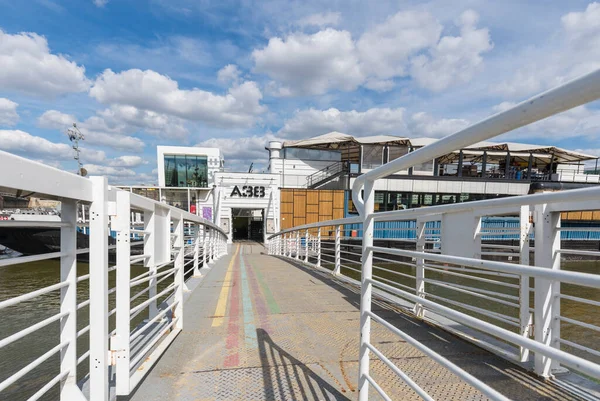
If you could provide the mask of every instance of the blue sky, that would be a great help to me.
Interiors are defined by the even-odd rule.
[[[113,183],[156,183],[156,145],[194,145],[222,147],[230,170],[246,170],[251,162],[263,167],[267,157],[264,147],[268,140],[309,137],[335,130],[354,135],[388,134],[415,137],[443,137],[542,91],[600,67],[600,4],[587,1],[402,1],[308,0],[304,1],[112,0],[0,0],[0,149],[72,171],[76,167],[64,132],[75,121],[86,135],[81,157],[91,174],[106,174]],[[600,155],[600,108],[598,101],[498,138],[528,143],[549,144]]]

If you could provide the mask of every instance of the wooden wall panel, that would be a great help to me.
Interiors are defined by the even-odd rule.
[[[319,190],[297,189],[281,189],[281,229],[286,229],[301,225],[323,221],[343,218],[344,210],[344,190]]]

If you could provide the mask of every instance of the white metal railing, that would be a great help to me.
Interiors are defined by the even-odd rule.
[[[16,394],[34,401],[43,396],[68,401],[74,400],[107,401],[111,394],[128,395],[150,369],[183,327],[184,295],[194,283],[188,279],[202,275],[200,270],[226,253],[226,234],[214,224],[180,209],[109,186],[105,177],[84,178],[0,151],[0,171],[10,171],[14,173],[0,175],[0,190],[8,193],[19,191],[40,197],[60,200],[61,221],[51,224],[44,221],[0,221],[0,226],[60,229],[60,251],[0,260],[0,269],[18,265],[25,275],[31,262],[59,260],[54,284],[0,300],[0,311],[16,315],[35,307],[41,297],[56,296],[58,309],[46,311],[49,317],[33,322],[0,340],[0,359],[6,360],[3,351],[18,341],[21,347],[39,347],[39,332],[58,325],[59,337],[56,343],[13,372],[4,372],[0,387],[0,399],[14,399]],[[51,367],[44,384],[36,387],[40,380],[25,382],[47,361],[55,361],[56,365]],[[89,233],[89,248],[79,249],[76,243],[78,226]],[[89,253],[89,274],[82,268],[76,256]],[[7,317],[1,323],[7,329],[12,321]],[[142,214],[142,223],[131,217]],[[109,239],[112,230],[115,238],[114,244]]]
[[[570,229],[560,225],[560,213],[566,211],[600,210],[600,187],[378,213],[374,212],[374,184],[376,180],[440,156],[600,98],[600,69],[526,101],[439,141],[410,153],[358,177],[353,187],[352,196],[360,217],[309,224],[282,231],[270,237],[268,247],[270,254],[294,259],[319,268],[329,269],[334,274],[361,286],[360,326],[359,400],[367,400],[370,385],[385,399],[390,398],[370,375],[370,353],[379,358],[424,399],[431,399],[422,388],[371,343],[371,321],[383,325],[493,400],[506,400],[504,396],[390,324],[370,310],[374,294],[410,307],[415,316],[432,321],[466,338],[476,337],[479,344],[518,363],[533,361],[533,371],[543,377],[549,377],[563,366],[600,380],[600,344],[583,343],[584,335],[574,338],[572,334],[586,330],[597,338],[600,322],[596,317],[600,303],[584,289],[600,289],[600,274],[561,270],[561,255],[570,254],[600,258],[599,251],[561,249],[560,231]],[[384,229],[416,231],[416,239],[396,238],[375,240],[376,224],[410,222],[410,226]],[[518,229],[482,229],[481,220],[487,216],[516,216],[520,220]],[[567,301],[593,309],[583,319],[571,316]],[[518,245],[489,241],[497,234],[518,234]],[[567,333],[560,332],[566,324],[577,328]],[[529,248],[531,234],[535,234],[535,247]],[[530,266],[530,253],[535,253],[535,266]]]

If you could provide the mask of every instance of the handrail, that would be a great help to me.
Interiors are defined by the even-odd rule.
[[[307,184],[307,188],[310,188],[312,186],[330,178],[347,170],[348,162],[346,161],[341,161],[331,164],[324,168],[306,177]]]
[[[372,181],[398,172],[424,162],[432,160],[447,153],[502,134],[592,101],[600,98],[600,69],[595,71],[540,94],[532,97],[505,111],[498,113],[445,138],[409,153],[357,177],[352,188],[352,200],[360,215],[364,215],[364,201],[360,192],[367,181]]]

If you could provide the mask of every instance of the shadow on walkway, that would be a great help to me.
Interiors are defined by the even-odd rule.
[[[351,400],[321,377],[324,372],[318,375],[305,364],[295,358],[275,343],[266,331],[262,329],[257,329],[257,336],[264,384],[265,400],[279,399],[284,400],[294,399],[335,400]],[[316,368],[324,369],[318,364],[314,364]]]

